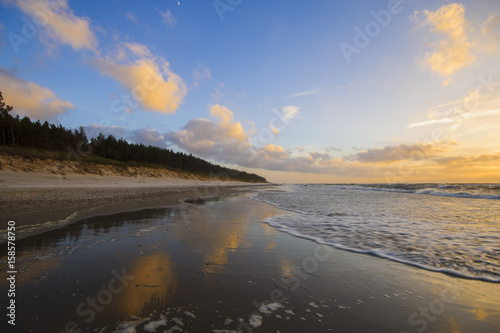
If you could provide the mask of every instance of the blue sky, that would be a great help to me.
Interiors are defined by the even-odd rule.
[[[196,1],[66,1],[0,0],[0,91],[17,114],[60,123],[69,128],[85,127],[89,136],[101,132],[130,140],[188,152],[216,162],[257,173],[277,182],[373,182],[456,181],[500,182],[500,82],[500,2],[491,0],[453,2],[449,1],[250,1],[244,0]]]

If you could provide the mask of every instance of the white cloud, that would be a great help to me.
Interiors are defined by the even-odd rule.
[[[458,128],[457,125],[471,123],[471,120],[485,118],[481,121],[488,123],[492,119],[487,117],[497,116],[500,111],[498,108],[500,101],[500,82],[495,81],[491,73],[487,78],[479,77],[478,83],[480,83],[475,89],[468,91],[464,97],[445,103],[440,104],[433,107],[427,111],[426,120],[411,123],[406,127],[409,129],[426,126],[439,125],[444,129],[449,129]]]
[[[163,23],[172,27],[177,23],[177,21],[172,13],[171,13],[169,9],[168,9],[164,12],[159,9],[156,10],[161,14],[162,20]]]
[[[133,99],[144,109],[170,114],[174,113],[182,102],[187,90],[181,77],[170,70],[169,63],[161,58],[153,55],[148,48],[143,45],[136,43],[123,43],[124,47],[118,49],[118,54],[115,59],[109,58],[98,58],[91,61],[92,65],[97,68],[100,72],[114,78],[129,90]]]
[[[282,108],[283,114],[283,118],[285,122],[289,122],[293,119],[299,116],[300,107],[294,106],[285,106]]]
[[[351,87],[359,85],[361,83],[350,83],[352,84],[338,85],[327,88],[317,88],[303,91],[297,92],[288,96],[289,98],[307,96],[320,94],[331,91],[340,90]]]
[[[61,115],[65,113],[70,109],[76,108],[71,102],[60,99],[50,89],[41,86],[33,82],[27,81],[17,77],[0,66],[0,80],[1,84],[0,88],[6,103],[14,107],[12,112],[21,116],[26,116],[41,120],[54,120]]]
[[[194,79],[193,86],[198,86],[199,82],[211,78],[211,72],[209,68],[200,62],[192,72],[193,77]]]
[[[440,119],[434,119],[420,122],[410,123],[407,128],[409,129],[418,127],[432,125],[437,124],[448,123],[452,123],[456,121],[456,119],[447,118],[444,118]]]
[[[45,33],[50,40],[59,44],[65,44],[69,45],[75,50],[79,50],[88,49],[97,52],[97,38],[90,28],[90,19],[85,17],[77,17],[69,7],[67,0],[10,0],[32,19]]]
[[[137,23],[137,20],[135,16],[131,13],[127,13],[126,12],[125,17],[132,22]]]

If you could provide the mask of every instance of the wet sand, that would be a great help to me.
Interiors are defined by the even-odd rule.
[[[0,209],[5,219],[15,220],[19,238],[60,227],[86,217],[149,208],[177,205],[180,199],[194,197],[224,196],[244,188],[263,185],[238,182],[216,181],[206,181],[170,178],[142,178],[117,176],[71,175],[66,176],[9,172],[0,172]],[[0,231],[5,231],[6,225],[2,223]],[[4,237],[0,237],[0,242],[4,241]]]
[[[265,218],[284,213],[275,207],[249,199],[247,194],[241,193],[210,201],[197,200],[174,207],[152,209],[88,218],[62,228],[26,238],[18,243],[17,318],[15,330],[9,330],[5,319],[0,325],[2,332],[252,332],[497,332],[500,325],[500,289],[497,284],[462,279],[419,269],[383,259],[339,250],[279,232],[262,222]],[[0,275],[0,284],[6,288],[6,277],[3,271]]]

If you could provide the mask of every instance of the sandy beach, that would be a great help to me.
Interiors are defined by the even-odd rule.
[[[68,174],[64,175],[43,173],[30,173],[7,171],[1,171],[0,176],[0,208],[5,218],[16,221],[20,237],[59,227],[86,217],[147,208],[177,205],[182,198],[224,196],[241,188],[255,185],[240,182],[192,179],[188,179],[171,176],[163,177],[134,177],[114,175],[99,176],[93,175]]]
[[[17,332],[341,332],[498,332],[500,291],[497,284],[462,279],[419,269],[380,258],[339,250],[280,232],[262,222],[265,218],[283,213],[281,209],[250,199],[251,192],[188,202],[173,207],[150,209],[88,218],[67,226],[18,241],[17,310]],[[6,286],[5,272],[1,272],[1,287]],[[2,331],[9,329],[3,320]]]

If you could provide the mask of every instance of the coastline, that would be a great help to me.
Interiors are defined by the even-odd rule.
[[[189,179],[182,179],[171,177],[135,177],[111,175],[104,176],[92,175],[59,175],[40,173],[9,172],[1,171],[0,176],[0,209],[6,220],[15,220],[19,239],[60,227],[88,217],[150,208],[171,206],[179,204],[181,199],[220,196],[226,196],[250,187],[269,185],[229,181]],[[5,231],[3,225],[0,231]]]

